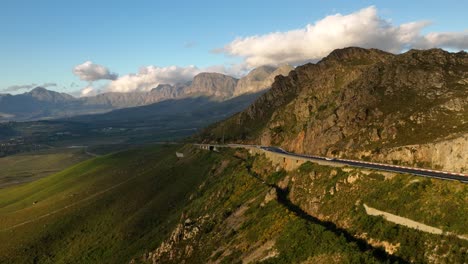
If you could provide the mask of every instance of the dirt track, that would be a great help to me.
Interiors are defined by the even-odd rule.
[[[441,229],[426,225],[422,223],[414,221],[410,219],[375,209],[370,207],[365,204],[363,204],[367,214],[374,216],[383,216],[384,219],[391,222],[411,228],[423,231],[428,233],[441,235],[445,234],[447,235],[452,234],[443,231]],[[468,237],[461,235],[455,235],[461,239],[468,240]]]

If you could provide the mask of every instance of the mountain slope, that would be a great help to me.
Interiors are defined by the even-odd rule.
[[[18,95],[4,95],[0,97],[0,113],[5,114],[7,118],[14,117],[13,119],[19,120],[35,118],[39,118],[45,116],[53,116],[56,112],[63,111],[62,109],[70,109],[73,111],[79,104],[78,100],[67,94],[46,90],[45,88],[37,87],[29,92]]]
[[[298,67],[287,76],[277,78],[271,89],[246,110],[220,125],[206,132],[213,139],[219,138],[222,128],[232,132],[227,137],[235,141],[281,146],[293,152],[354,157],[359,158],[374,158],[383,152],[409,145],[433,144],[438,141],[457,138],[468,132],[468,56],[466,52],[452,53],[436,49],[424,51],[412,50],[400,55],[395,55],[376,50],[369,50],[358,48],[348,48],[337,50],[316,64],[308,64]],[[413,156],[405,161],[411,164],[430,166],[430,156],[421,157]],[[465,157],[461,152],[455,153],[453,157],[460,156],[457,171],[462,171],[468,168],[461,166]],[[443,162],[433,161],[441,167],[449,166]],[[388,157],[384,155],[379,158],[388,161]],[[463,145],[454,149],[463,150]]]
[[[180,99],[167,100],[143,106],[120,109],[102,114],[87,115],[58,120],[70,125],[70,129],[75,126],[82,130],[85,126],[87,131],[104,130],[110,127],[114,128],[113,136],[125,138],[128,141],[148,141],[152,140],[161,141],[171,141],[192,135],[201,129],[213,123],[224,119],[246,108],[257,98],[263,93],[261,93],[245,94],[228,100],[220,101],[207,96],[191,97]],[[79,130],[75,133],[81,133]],[[110,135],[102,135],[107,137]]]
[[[23,94],[13,95],[8,94],[0,97],[0,121],[6,121],[10,120],[19,121],[23,121],[43,119],[48,119],[85,114],[100,113],[112,110],[113,107],[99,99],[87,101],[89,99],[81,98],[76,98],[68,94],[51,91],[41,87],[37,87],[32,90]],[[132,95],[127,96],[132,98]]]
[[[0,263],[22,263],[26,262],[45,263],[104,263],[124,263],[137,253],[142,253],[145,247],[157,244],[177,220],[181,207],[188,198],[193,186],[200,185],[216,160],[207,155],[195,156],[187,151],[185,160],[177,160],[174,154],[175,148],[162,147],[121,153],[84,162],[60,173],[20,187],[5,189],[0,192],[0,238],[2,246],[0,250]],[[16,233],[12,238],[11,232]]]

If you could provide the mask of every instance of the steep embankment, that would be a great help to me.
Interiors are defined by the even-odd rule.
[[[412,50],[400,55],[395,55],[372,49],[347,48],[340,50],[336,50],[316,64],[308,64],[298,67],[286,77],[277,77],[271,89],[243,112],[208,130],[204,136],[213,140],[219,140],[224,131],[227,140],[268,145],[277,145],[294,152],[373,159],[389,162],[393,159],[406,161],[412,165],[439,166],[444,169],[463,170],[462,162],[450,163],[443,159],[435,160],[430,164],[426,163],[432,153],[423,151],[408,158],[400,157],[391,149],[411,145],[433,144],[443,139],[464,136],[468,130],[468,54],[464,52],[452,53],[437,49],[419,51]],[[466,155],[461,148],[454,148],[453,156]],[[394,155],[385,155],[391,151]]]
[[[244,150],[221,149],[221,153],[212,153],[226,159],[218,164],[213,175],[197,188],[180,219],[179,223],[158,247],[135,259],[144,263],[254,263],[258,261],[264,263],[360,263],[399,262],[436,263],[445,262],[454,263],[465,262],[468,242],[452,235],[436,235],[393,223],[382,218],[367,214],[364,204],[383,210],[404,219],[411,219],[457,235],[465,235],[468,231],[465,226],[468,187],[464,184],[389,173],[382,174],[352,168],[336,168],[306,163],[295,169],[287,171],[280,165],[273,164],[263,155],[250,155]],[[229,160],[228,155],[234,155],[238,161]]]

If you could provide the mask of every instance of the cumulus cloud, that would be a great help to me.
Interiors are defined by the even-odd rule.
[[[80,96],[83,97],[89,96],[93,96],[97,94],[97,92],[95,88],[91,86],[88,86],[84,88],[80,91]]]
[[[110,72],[110,70],[104,66],[97,64],[95,64],[91,61],[87,61],[83,63],[74,67],[73,72],[76,76],[77,76],[82,80],[91,82],[101,80],[116,80],[119,76],[115,73]]]
[[[225,74],[233,77],[240,78],[248,73],[251,69],[244,63],[237,63],[239,64],[221,65],[216,65],[204,68],[203,71],[206,72],[215,72]]]
[[[16,85],[10,86],[2,90],[2,91],[7,92],[15,92],[23,90],[30,90],[34,88],[39,86],[45,88],[51,87],[55,87],[58,85],[55,83],[45,83],[41,85],[37,85],[36,83],[31,83],[33,84],[21,85]]]
[[[259,35],[237,38],[222,49],[216,51],[235,56],[243,57],[247,66],[254,67],[265,65],[276,65],[285,63],[296,64],[321,59],[335,49],[351,46],[358,46],[368,48],[376,48],[396,53],[409,48],[422,48],[441,47],[455,49],[468,49],[468,31],[462,32],[451,32],[431,33],[423,35],[421,31],[429,25],[430,21],[419,21],[397,25],[378,16],[375,6],[371,6],[347,15],[337,14],[328,16],[312,24],[308,24],[305,28],[282,32],[276,32],[263,35]]]
[[[193,65],[185,67],[173,66],[166,67],[150,66],[142,67],[138,73],[125,75],[121,76],[108,84],[105,90],[113,92],[120,92],[149,91],[161,84],[170,84],[172,85],[182,83],[186,83],[192,80],[194,76],[202,72],[216,72],[236,77],[240,77],[246,74],[249,70],[243,62],[242,64],[220,65],[216,65],[204,68],[199,68]]]
[[[37,87],[37,84],[32,83],[34,84],[22,85],[16,85],[10,86],[6,88],[5,88],[1,91],[8,92],[14,92],[22,90],[29,90],[35,87]]]
[[[184,83],[192,80],[195,75],[201,72],[201,70],[194,66],[183,67],[175,66],[164,67],[148,66],[140,69],[138,73],[125,75],[109,83],[107,87],[107,91],[120,92],[143,91],[148,91],[160,84],[169,84]]]

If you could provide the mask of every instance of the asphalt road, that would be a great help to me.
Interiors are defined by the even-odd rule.
[[[459,173],[448,172],[417,168],[394,165],[385,164],[370,162],[354,160],[343,159],[335,158],[329,158],[318,156],[299,154],[288,152],[280,148],[276,147],[258,146],[254,146],[264,150],[273,152],[294,157],[299,157],[308,159],[312,161],[317,160],[325,161],[333,163],[349,165],[349,166],[372,169],[393,172],[402,173],[406,173],[421,176],[449,180],[456,180],[464,183],[468,183],[468,175]]]

